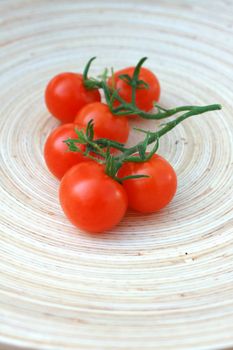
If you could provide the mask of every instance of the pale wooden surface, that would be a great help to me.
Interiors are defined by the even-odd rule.
[[[34,349],[95,350],[165,350],[223,349],[233,345],[233,278],[232,177],[233,77],[233,1],[84,1],[26,1],[0,0],[0,102],[1,174],[0,315],[0,343]],[[58,182],[47,172],[42,155],[44,139],[56,123],[48,114],[43,103],[43,91],[48,79],[58,72],[69,70],[79,71],[92,55],[99,56],[92,71],[96,75],[106,66],[122,67],[133,64],[145,54],[150,58],[147,65],[157,73],[162,85],[161,103],[165,106],[218,103],[223,105],[223,111],[216,112],[187,121],[162,140],[160,153],[174,165],[179,177],[179,189],[175,199],[168,208],[155,215],[145,216],[129,213],[120,226],[106,235],[93,237],[77,231],[65,218],[59,206],[57,196]],[[130,142],[135,142],[139,135],[133,134]],[[143,122],[143,126],[153,127],[153,123]],[[1,349],[9,349],[2,344]]]

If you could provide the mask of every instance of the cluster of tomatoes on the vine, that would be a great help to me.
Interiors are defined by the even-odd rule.
[[[101,80],[86,77],[91,61],[90,59],[84,74],[70,73],[63,73],[54,77],[47,86],[45,94],[46,105],[51,114],[62,122],[49,136],[45,144],[44,155],[46,163],[50,171],[61,181],[59,193],[60,202],[65,214],[74,225],[89,232],[102,232],[110,229],[120,222],[124,216],[128,207],[142,213],[149,213],[157,211],[167,205],[171,200],[176,192],[177,182],[176,174],[171,165],[164,159],[155,153],[158,147],[158,134],[147,131],[144,141],[133,147],[129,148],[125,147],[129,132],[129,125],[128,118],[136,115],[150,118],[150,112],[160,97],[160,85],[156,76],[149,70],[141,66],[145,58],[135,67],[126,68],[114,73],[108,79],[105,74]],[[178,111],[172,110],[159,109],[159,113],[155,114],[155,119],[161,119]],[[146,150],[148,144],[156,142],[152,152]],[[101,102],[100,88],[104,91],[105,102]],[[168,123],[167,128],[161,135],[175,126]]]

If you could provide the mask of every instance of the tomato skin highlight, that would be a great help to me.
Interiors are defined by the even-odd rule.
[[[64,212],[67,217],[74,225],[83,230],[94,233],[100,233],[109,230],[119,223],[124,216],[127,208],[127,196],[123,187],[117,182],[105,174],[103,166],[95,162],[89,161],[91,162],[81,163],[75,166],[66,173],[61,182],[59,192],[60,203]]]
[[[163,158],[155,153],[150,160],[140,163],[129,162],[124,164],[118,173],[118,177],[120,178],[131,175],[137,175],[142,174],[150,176],[146,178],[131,179],[123,181],[123,186],[127,194],[130,208],[143,213],[150,213],[155,212],[163,208],[171,201],[175,194],[177,187],[177,177],[175,172],[171,165]]]
[[[93,119],[94,125],[94,130],[98,137],[103,138],[107,138],[111,140],[116,141],[123,143],[127,141],[129,134],[129,126],[128,119],[123,116],[116,116],[112,114],[109,108],[106,104],[100,102],[96,102],[87,105],[80,110],[75,118],[75,122],[84,127],[86,127],[89,121]]]
[[[59,179],[61,179],[64,175],[72,166],[76,165],[81,162],[85,161],[89,161],[89,159],[85,157],[79,152],[72,152],[68,151],[68,147],[63,141],[69,138],[78,138],[77,134],[76,134],[74,129],[79,126],[72,123],[68,123],[70,124],[65,124],[61,125],[52,131],[48,137],[45,143],[44,150],[44,158],[47,166],[50,171],[53,175]],[[84,151],[85,149],[84,145],[79,145],[80,149]]]
[[[73,122],[76,115],[79,110],[87,104],[90,103],[102,100],[98,89],[89,90],[84,86],[83,82],[83,78],[81,74],[68,72],[59,74],[50,80],[46,88],[45,95],[45,102],[48,109],[51,114],[62,122],[67,123]]]
[[[153,104],[159,100],[160,94],[160,85],[159,81],[155,75],[148,69],[142,66],[141,68],[138,80],[144,80],[149,86],[148,88],[138,89],[136,91],[136,106],[140,109],[147,112],[153,109]],[[132,100],[132,87],[126,82],[119,78],[120,75],[127,74],[132,78],[134,71],[135,67],[129,67],[118,71],[114,73],[114,76],[109,78],[108,83],[109,87],[113,87],[118,90],[119,95],[127,102],[130,103]],[[120,104],[118,101],[115,101],[114,105],[117,106]]]

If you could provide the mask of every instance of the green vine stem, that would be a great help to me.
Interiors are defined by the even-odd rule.
[[[146,134],[143,141],[139,142],[138,144],[128,148],[122,144],[105,138],[93,139],[94,133],[94,125],[92,121],[90,121],[84,134],[84,130],[75,130],[77,134],[77,139],[68,139],[64,141],[67,145],[70,151],[76,152],[81,152],[81,151],[77,144],[85,144],[87,148],[84,154],[88,157],[106,165],[106,173],[121,183],[124,180],[117,178],[117,173],[124,162],[143,162],[151,158],[158,148],[159,144],[159,139],[178,125],[185,120],[193,116],[202,114],[207,112],[221,109],[221,105],[217,104],[206,106],[198,106],[193,108],[175,119],[164,124],[162,128],[154,132],[140,129],[135,129]],[[114,148],[121,152],[121,153],[114,156],[109,152],[110,148]],[[151,151],[148,154],[147,149],[148,145],[152,144],[155,143]],[[91,153],[97,154],[97,158],[89,154]],[[144,175],[137,175],[137,177],[144,177]],[[131,177],[135,179],[135,176]]]
[[[135,103],[136,93],[136,89],[141,88],[147,89],[148,85],[143,80],[139,80],[140,69],[147,58],[143,57],[136,66],[132,77],[126,74],[118,77],[125,81],[132,86],[132,99],[131,103],[128,103],[122,99],[117,90],[113,87],[108,86],[107,82],[107,78],[106,69],[100,80],[93,78],[88,78],[88,73],[92,63],[97,57],[92,57],[88,62],[84,70],[83,77],[84,84],[88,89],[92,89],[97,88],[103,90],[106,102],[114,115],[120,116],[133,115],[137,115],[145,119],[157,119],[155,120],[164,119],[184,111],[194,112],[194,114],[192,115],[204,113],[210,111],[221,108],[220,105],[208,105],[203,107],[201,106],[191,106],[193,105],[182,106],[170,109],[166,109],[162,107],[155,103],[155,108],[157,108],[157,113],[152,113],[141,110],[137,107]],[[114,102],[117,101],[121,104],[114,108]],[[114,76],[113,71],[111,76]]]

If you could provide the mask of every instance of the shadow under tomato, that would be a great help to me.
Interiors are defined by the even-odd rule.
[[[87,232],[83,230],[79,230],[83,233],[95,239],[113,240],[122,240],[123,234],[131,234],[136,233],[139,227],[142,229],[143,226],[151,226],[152,222],[156,229],[157,224],[167,216],[169,212],[169,208],[167,207],[153,213],[140,213],[136,211],[129,209],[126,214],[122,221],[116,226],[110,230],[103,232],[97,233],[99,232]]]

